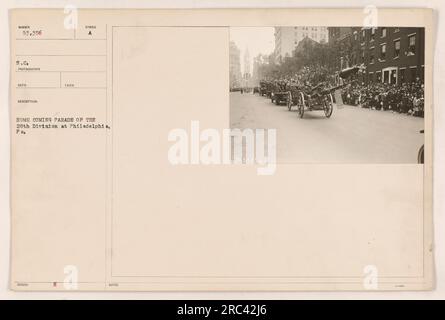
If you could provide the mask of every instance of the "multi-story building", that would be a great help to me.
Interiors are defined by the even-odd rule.
[[[259,54],[253,58],[252,79],[252,85],[254,86],[258,86],[261,79],[264,79],[265,76],[263,67],[272,63],[275,61],[275,56],[274,58],[273,54],[267,55],[263,54]]]
[[[424,50],[425,40],[423,28],[406,28],[380,27],[382,28],[361,29],[356,32],[359,33],[361,51],[364,51],[364,57],[367,74],[367,81],[380,81],[390,83],[402,83],[415,81],[417,78],[424,79]]]
[[[374,82],[374,81],[398,84],[415,81],[417,79],[424,80],[424,49],[425,43],[424,28],[398,27],[385,27],[371,28],[351,27],[347,32],[344,28],[342,36],[332,38],[332,42],[338,43],[338,65],[339,69],[359,64],[364,64],[367,70],[362,76],[363,82]],[[329,34],[338,34],[340,28],[329,28]]]
[[[319,43],[326,43],[328,40],[328,27],[275,27],[275,51],[274,53],[278,63],[286,57],[292,57],[295,49],[298,45],[300,41],[307,37]]]
[[[250,54],[248,49],[247,47],[244,53],[244,57],[243,72],[243,78],[247,80],[251,78],[251,69]]]
[[[257,86],[259,82],[259,80],[262,76],[260,73],[260,66],[263,62],[262,55],[260,54],[253,58],[252,81],[255,87],[256,86]]]
[[[230,88],[242,86],[241,85],[242,76],[241,74],[240,53],[239,49],[233,41],[230,41],[229,52],[230,57],[229,58],[229,64],[230,84]]]
[[[329,38],[328,42],[330,43],[338,41],[351,34],[351,27],[328,27],[328,38]]]
[[[246,88],[249,88],[253,86],[253,82],[251,70],[251,62],[249,50],[247,47],[244,52],[243,63],[242,86]]]

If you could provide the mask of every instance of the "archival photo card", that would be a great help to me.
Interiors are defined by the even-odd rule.
[[[10,11],[11,261],[10,288],[15,291],[374,291],[430,290],[434,288],[432,198],[433,107],[432,87],[434,23],[431,9],[384,9],[369,7],[352,9],[304,9],[94,10],[71,7],[55,9],[15,9]]]

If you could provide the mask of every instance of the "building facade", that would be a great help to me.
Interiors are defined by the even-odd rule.
[[[268,55],[264,54],[259,54],[253,58],[252,77],[252,86],[258,86],[260,80],[265,78],[267,76],[262,72],[264,71],[263,67],[274,63],[275,59],[274,55],[272,54]]]
[[[351,34],[351,27],[328,27],[328,42],[333,43],[331,42],[336,42]]]
[[[246,83],[250,81],[251,77],[251,67],[250,54],[248,48],[246,48],[244,52],[244,56],[243,71],[243,78]]]
[[[359,27],[351,27],[348,31],[342,30],[341,35],[331,39],[331,43],[335,42],[338,46],[339,55],[338,60],[339,69],[349,67],[353,65],[364,64],[366,68],[366,72],[362,74],[362,81],[367,82],[382,82],[394,84],[401,84],[407,82],[412,82],[418,80],[424,80],[424,55],[425,39],[424,28],[417,28],[405,27],[401,28],[393,27],[363,28]],[[339,28],[330,28],[329,33],[335,35],[339,34]]]
[[[230,41],[229,50],[229,66],[230,84],[230,88],[234,88],[242,86],[241,85],[242,77],[241,70],[240,55],[240,51],[239,49],[233,41]]]
[[[295,49],[303,38],[309,38],[319,43],[327,43],[329,38],[328,33],[328,27],[301,27],[275,27],[275,49],[274,53],[278,63],[282,61],[286,57],[292,57]]]

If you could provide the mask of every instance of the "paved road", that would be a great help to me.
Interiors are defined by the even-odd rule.
[[[425,128],[423,118],[416,117],[384,111],[379,111],[350,106],[339,108],[335,107],[331,118],[327,119],[322,111],[305,112],[303,120],[299,118],[295,107],[290,112],[285,105],[277,106],[271,103],[269,99],[257,95],[235,92],[230,94],[230,116],[231,128],[265,128],[277,128],[277,162],[282,163],[403,163],[416,163],[418,149],[423,143],[423,135],[418,131]]]

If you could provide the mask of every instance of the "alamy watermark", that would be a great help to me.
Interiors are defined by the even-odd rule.
[[[173,165],[194,165],[198,164],[207,165],[254,164],[259,165],[257,172],[258,175],[274,175],[276,168],[276,129],[224,129],[220,130],[212,128],[207,128],[201,131],[199,121],[191,121],[190,132],[182,128],[176,128],[171,130],[168,135],[168,141],[173,142],[168,151],[168,161]]]
[[[65,277],[64,278],[63,285],[66,290],[77,290],[78,288],[78,270],[77,266],[72,265],[68,265],[64,267],[64,273]]]
[[[73,30],[77,29],[78,25],[78,10],[77,6],[69,4],[64,7],[64,15],[65,13],[64,22],[63,20],[65,29],[69,30]]]
[[[364,16],[363,21],[363,27],[368,28],[373,28],[378,27],[378,10],[376,6],[374,5],[367,5],[367,6],[363,8],[363,12]]]
[[[378,290],[378,280],[379,282],[378,268],[374,265],[366,265],[363,270],[364,277],[363,280],[363,287],[367,290]]]

